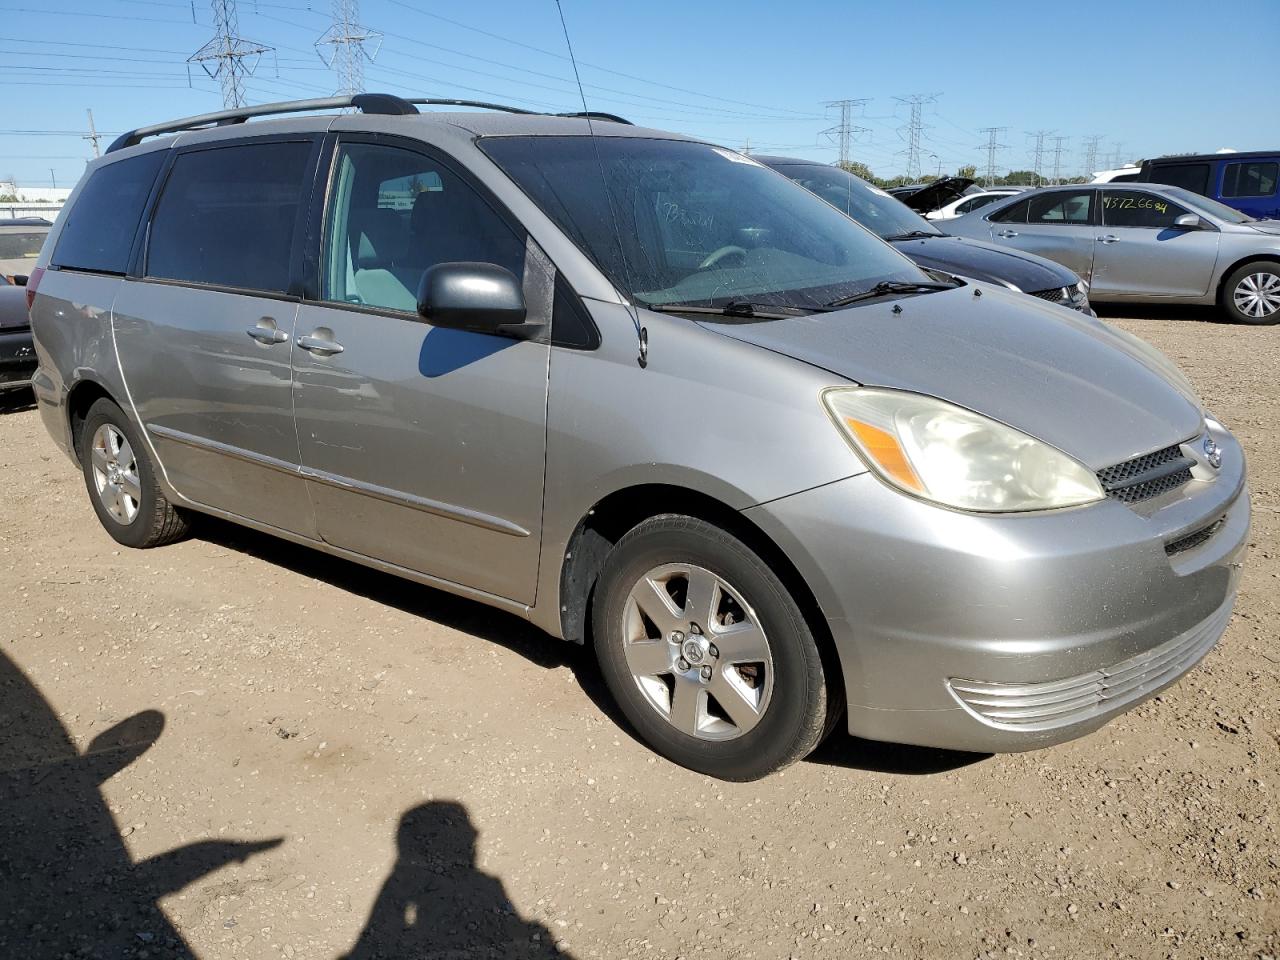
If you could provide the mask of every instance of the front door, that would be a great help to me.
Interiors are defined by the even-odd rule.
[[[549,311],[550,276],[535,256],[526,270],[526,239],[497,205],[448,163],[420,149],[352,139],[337,144],[323,231],[318,303],[304,303],[298,315],[294,356],[294,397],[300,450],[321,537],[332,545],[525,604],[534,601],[541,527],[549,345],[431,326],[416,314],[416,295],[423,272],[435,263],[469,261],[496,263],[525,278],[526,294],[543,289]]]
[[[1103,195],[1091,294],[1102,300],[1107,296],[1178,297],[1199,297],[1207,292],[1215,269],[1220,233],[1208,220],[1202,220],[1202,230],[1175,229],[1174,224],[1179,216],[1192,212],[1161,195],[1134,188],[1106,188]]]
[[[112,308],[118,354],[132,402],[168,480],[180,494],[199,503],[299,534],[314,536],[313,518],[301,475],[292,407],[290,354],[298,299],[288,296],[296,227],[302,220],[317,140],[276,138],[178,151],[151,219],[141,276],[123,281]]]

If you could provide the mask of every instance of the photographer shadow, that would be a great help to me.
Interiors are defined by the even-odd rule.
[[[456,802],[434,801],[414,807],[402,816],[397,835],[398,859],[381,890],[359,939],[343,960],[456,960],[497,957],[535,960],[570,956],[555,946],[555,937],[539,923],[521,919],[499,879],[476,869],[476,832],[464,807]]]

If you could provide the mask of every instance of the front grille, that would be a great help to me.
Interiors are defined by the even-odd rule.
[[[971,712],[992,725],[1021,730],[1049,730],[1085,721],[1141,700],[1172,682],[1189,670],[1211,650],[1224,631],[1231,612],[1232,602],[1228,602],[1205,621],[1166,643],[1111,666],[1061,680],[1020,684],[952,679],[947,682],[952,691]]]
[[[1049,302],[1060,304],[1067,302],[1067,297],[1065,294],[1065,288],[1060,287],[1051,289],[1031,292],[1031,295]]]
[[[1097,476],[1107,496],[1130,504],[1148,500],[1181,486],[1193,479],[1190,469],[1195,462],[1183,454],[1180,444],[1172,446],[1099,470]]]
[[[1211,539],[1225,521],[1221,518],[1201,529],[1179,539],[1165,544],[1165,551],[1168,556],[1172,556],[1196,548]]]

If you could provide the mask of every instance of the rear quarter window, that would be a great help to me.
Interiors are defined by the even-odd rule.
[[[1029,201],[1023,200],[995,212],[989,218],[992,222],[1013,223],[1027,223],[1027,214],[1029,206]]]
[[[91,174],[68,213],[51,260],[55,267],[122,275],[126,272],[134,235],[157,174],[166,157],[166,151],[158,150],[143,155],[122,160],[100,167]]]

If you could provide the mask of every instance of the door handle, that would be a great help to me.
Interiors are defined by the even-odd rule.
[[[1002,238],[1010,238],[1017,237],[1019,234],[1015,231],[1006,229],[997,233],[996,236]]]
[[[335,341],[313,336],[304,336],[297,339],[298,346],[311,352],[326,355],[333,355],[343,352],[344,347]]]
[[[1104,235],[1096,238],[1100,243],[1109,244],[1117,242],[1121,239],[1114,235]]]
[[[286,342],[289,338],[287,333],[273,326],[254,325],[246,329],[246,333],[252,338],[261,343],[269,345]]]

